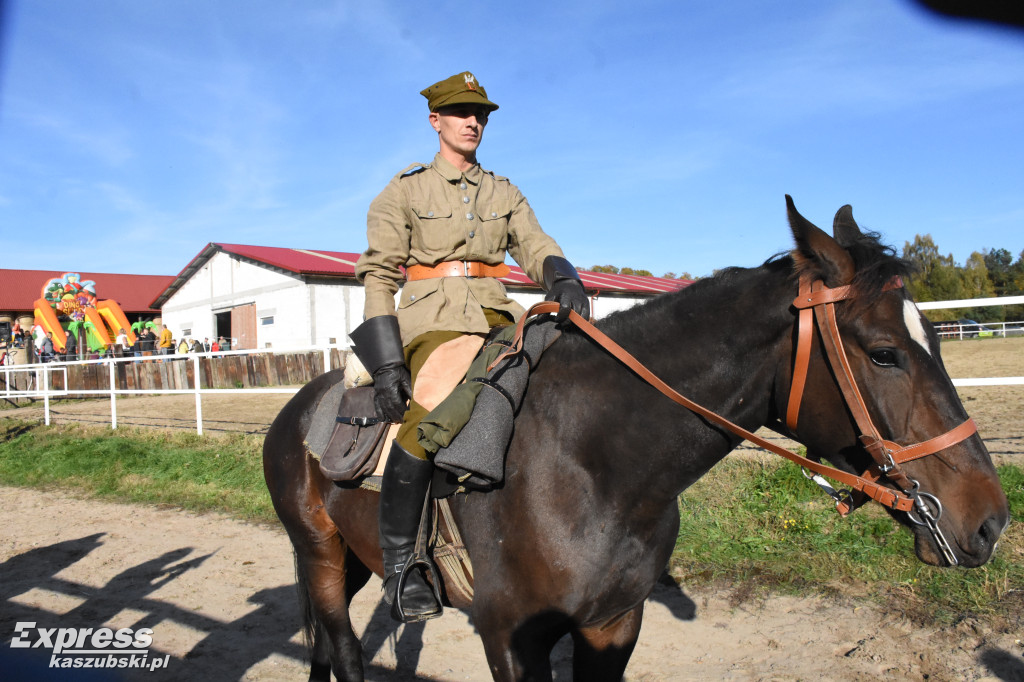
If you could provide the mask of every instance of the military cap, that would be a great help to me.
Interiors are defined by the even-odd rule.
[[[427,98],[430,111],[433,112],[444,106],[467,103],[478,104],[486,107],[491,111],[498,109],[498,105],[488,100],[485,89],[477,81],[474,75],[468,71],[454,75],[431,86],[421,91],[422,95]]]

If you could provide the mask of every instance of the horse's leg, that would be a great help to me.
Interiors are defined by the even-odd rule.
[[[543,681],[552,679],[550,656],[554,646],[569,630],[568,618],[562,613],[543,613],[524,619],[521,613],[508,611],[514,600],[502,599],[497,603],[488,599],[489,607],[481,607],[474,601],[474,621],[482,640],[492,676],[499,682]]]
[[[317,614],[317,609],[309,592],[309,580],[300,577],[298,583],[303,607],[306,611],[304,619],[307,624],[307,642],[311,649],[311,665],[309,678],[310,682],[325,682],[330,680],[331,672],[331,643],[323,622]],[[346,556],[345,571],[346,598],[349,605],[354,596],[366,583],[371,573],[350,550]],[[297,570],[301,576],[304,569],[297,566]],[[355,653],[361,657],[361,648]]]
[[[311,660],[310,673],[308,678],[309,682],[329,682],[331,673],[330,649],[325,631],[321,623],[317,622],[313,625],[313,631],[311,641]]]
[[[630,657],[637,641],[641,627],[644,601],[635,607],[597,626],[576,628],[572,633],[574,643],[573,664],[574,680],[599,682],[603,680],[614,681],[621,680]]]
[[[348,549],[332,523],[330,529],[324,528],[301,539],[292,538],[295,546],[298,566],[298,578],[307,596],[307,607],[311,612],[313,623],[313,641],[310,682],[329,682],[331,669],[339,680],[363,680],[363,670],[361,644],[351,625],[348,608],[352,596],[368,579],[369,571]]]

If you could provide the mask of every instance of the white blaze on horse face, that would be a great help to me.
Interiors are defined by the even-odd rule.
[[[921,345],[930,355],[931,351],[928,340],[921,318],[921,314],[915,303],[908,299],[904,301],[904,320],[911,337]]]

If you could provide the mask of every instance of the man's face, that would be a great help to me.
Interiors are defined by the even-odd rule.
[[[451,106],[443,107],[435,112],[431,112],[429,119],[433,128],[439,133],[442,152],[447,148],[466,157],[473,157],[482,140],[483,131],[488,119],[489,110],[485,107],[472,104],[457,104]]]

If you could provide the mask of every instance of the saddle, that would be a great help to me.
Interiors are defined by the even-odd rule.
[[[553,320],[544,318],[531,321],[522,332],[522,345],[516,353],[495,363],[495,359],[507,351],[517,330],[513,327],[502,328],[486,340],[463,346],[474,354],[460,364],[454,353],[446,356],[440,348],[430,357],[443,356],[442,364],[463,367],[456,376],[428,363],[418,374],[416,390],[416,401],[432,410],[419,425],[419,442],[430,455],[438,471],[431,489],[435,497],[445,497],[458,492],[492,489],[503,481],[505,454],[513,432],[514,420],[526,390],[529,376],[543,352],[560,334]],[[323,475],[337,482],[360,482],[369,477],[381,475],[397,428],[378,418],[374,407],[372,386],[361,385],[366,379],[351,379],[360,375],[346,366],[346,385],[333,388],[321,400],[306,439],[308,449],[318,460]],[[352,356],[348,361],[354,364],[358,361]]]

